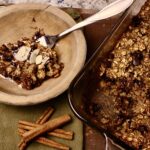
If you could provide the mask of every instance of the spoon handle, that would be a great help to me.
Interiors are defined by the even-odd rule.
[[[110,4],[97,13],[89,17],[81,22],[66,30],[58,35],[58,38],[60,38],[65,35],[73,31],[81,28],[88,25],[98,21],[104,19],[108,18],[120,13],[129,7],[133,2],[133,0],[116,0],[116,1]]]

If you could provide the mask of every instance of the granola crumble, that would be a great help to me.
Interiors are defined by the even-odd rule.
[[[88,112],[93,116],[97,118],[104,128],[108,129],[110,131],[117,137],[129,145],[133,148],[137,150],[150,150],[150,60],[150,0],[148,0],[145,4],[138,15],[134,17],[133,21],[126,32],[122,36],[109,56],[99,67],[99,75],[100,79],[98,91],[102,92],[107,96],[113,97],[112,102],[112,106],[116,116],[114,118],[103,110],[103,104],[99,104],[102,102],[93,101],[89,104],[88,108]]]
[[[23,88],[29,90],[30,90],[41,85],[44,81],[51,78],[55,78],[59,77],[64,66],[64,64],[60,62],[59,57],[55,49],[51,49],[48,47],[41,45],[41,43],[37,41],[38,39],[44,35],[45,35],[44,31],[40,29],[34,35],[31,39],[25,37],[19,40],[15,43],[11,43],[3,44],[0,48],[0,75],[3,77],[10,79],[15,82]]]

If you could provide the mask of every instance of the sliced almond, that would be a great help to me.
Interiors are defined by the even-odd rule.
[[[31,48],[26,46],[23,46],[19,48],[17,53],[14,55],[15,59],[19,61],[23,61],[27,60],[28,57],[31,50]]]
[[[43,58],[42,63],[44,66],[46,63],[49,59],[49,56],[48,58],[47,56]]]
[[[42,55],[38,55],[36,58],[36,64],[38,65],[42,63]]]
[[[39,53],[39,51],[41,50],[37,49],[35,50],[31,53],[29,61],[31,63],[29,64],[36,63],[36,58]]]
[[[45,47],[47,47],[47,43],[44,36],[41,37],[36,41],[40,43],[39,44]]]

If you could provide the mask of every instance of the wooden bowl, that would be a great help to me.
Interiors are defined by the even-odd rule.
[[[68,87],[70,83],[76,75],[80,70],[84,64],[86,56],[86,44],[84,36],[82,32],[79,30],[72,33],[59,41],[56,46],[58,53],[60,57],[60,61],[64,63],[64,68],[62,72],[60,77],[54,79],[50,79],[46,81],[40,86],[32,90],[27,90],[20,88],[17,84],[5,79],[0,78],[0,102],[9,104],[14,105],[31,105],[43,102],[51,99],[59,95],[65,91]],[[39,28],[43,28],[46,34],[54,35],[63,31],[71,26],[75,25],[75,21],[67,14],[63,11],[57,8],[51,6],[38,4],[16,4],[18,5],[13,5],[6,8],[2,8],[0,11],[0,45],[9,42],[15,42],[22,37],[31,37],[35,32],[37,27]]]

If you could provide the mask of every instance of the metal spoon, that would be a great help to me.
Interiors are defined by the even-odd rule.
[[[88,25],[96,22],[100,20],[108,18],[120,13],[129,7],[133,2],[133,0],[116,0],[116,1],[110,4],[97,13],[91,16],[79,23],[75,25],[61,33],[56,35],[47,35],[43,36],[37,40],[40,42],[41,41],[47,44],[50,48],[54,47],[57,41],[66,35],[76,30]]]

